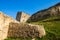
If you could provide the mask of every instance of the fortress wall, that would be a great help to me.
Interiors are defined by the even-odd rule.
[[[10,21],[11,22],[17,22],[17,21],[10,17],[6,15],[1,12],[0,13],[0,40],[2,40],[6,38],[7,38],[8,30]]]

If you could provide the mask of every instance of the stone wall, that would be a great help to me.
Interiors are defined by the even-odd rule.
[[[19,23],[17,21],[10,17],[6,15],[1,12],[0,13],[0,40],[2,40],[6,38],[7,36],[8,29],[9,27],[9,23],[11,22],[15,22]]]
[[[17,21],[22,22],[26,22],[30,16],[31,15],[26,14],[23,12],[18,12],[16,18]]]

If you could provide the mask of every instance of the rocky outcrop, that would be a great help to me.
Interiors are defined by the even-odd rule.
[[[18,12],[16,18],[17,21],[22,22],[26,22],[30,16],[31,15],[26,14],[23,12]]]
[[[10,17],[6,15],[1,12],[0,13],[0,40],[2,40],[6,38],[7,37],[8,27],[9,29],[9,24],[10,22],[14,22],[18,23],[19,22]]]
[[[47,9],[39,11],[32,15],[28,20],[28,22],[33,21],[39,21],[53,16],[60,16],[60,3],[57,4]]]
[[[10,23],[8,33],[8,37],[13,37],[17,38],[15,37],[22,38],[31,38],[40,37],[40,38],[46,35],[46,33],[43,25],[36,25],[24,23],[19,23],[21,24],[17,23]]]

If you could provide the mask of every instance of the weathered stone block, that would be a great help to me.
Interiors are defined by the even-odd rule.
[[[40,38],[46,35],[46,33],[44,27],[41,25],[36,25],[23,23],[18,24],[20,23],[10,23],[8,33],[8,37],[12,37],[25,38],[31,38],[40,37]]]

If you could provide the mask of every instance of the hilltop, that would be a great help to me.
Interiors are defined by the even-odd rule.
[[[60,3],[59,3],[55,5],[46,9],[39,11],[35,13],[30,17],[28,21],[33,21],[31,22],[36,21],[40,21],[45,19],[48,18],[56,16],[60,16]]]

